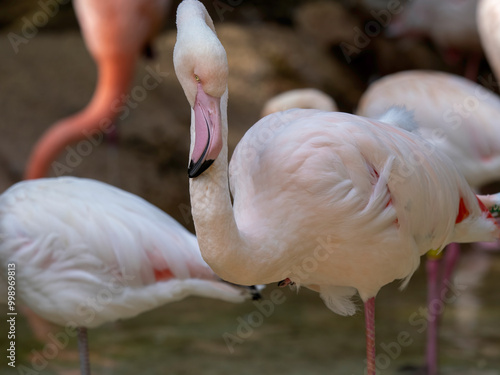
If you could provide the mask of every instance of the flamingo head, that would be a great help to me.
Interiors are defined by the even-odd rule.
[[[196,0],[184,0],[179,6],[177,12],[177,26],[178,30],[177,39],[174,50],[174,65],[176,74],[192,109],[191,146],[191,153],[188,174],[191,179],[203,173],[215,160],[222,149],[223,142],[222,137],[221,104],[221,98],[227,90],[228,68],[226,52],[217,37],[212,20],[203,4]]]

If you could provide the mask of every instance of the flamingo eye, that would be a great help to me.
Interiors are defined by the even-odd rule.
[[[194,76],[197,82],[200,82],[201,81],[199,77],[197,77],[199,76],[195,74]]]

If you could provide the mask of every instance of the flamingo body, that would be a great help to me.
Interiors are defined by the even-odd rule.
[[[391,23],[388,29],[389,36],[422,35],[430,37],[435,44],[444,49],[452,48],[462,51],[477,52],[481,52],[481,45],[477,29],[476,17],[475,17],[478,0],[443,0],[439,1],[427,0],[415,0],[403,6],[403,12],[396,17],[393,23]]]
[[[418,266],[420,257],[430,249],[440,249],[449,242],[491,237],[498,232],[493,222],[482,219],[483,214],[473,193],[449,160],[422,140],[390,125],[342,113],[328,113],[311,110],[291,110],[282,114],[271,115],[261,120],[247,132],[236,148],[230,166],[230,179],[234,200],[235,219],[240,232],[260,249],[273,248],[272,254],[267,254],[259,270],[266,283],[288,278],[297,281],[291,270],[303,264],[305,258],[311,255],[321,239],[326,239],[334,249],[327,259],[318,263],[318,268],[298,284],[313,285],[328,300],[335,300],[335,293],[331,293],[331,286],[349,286],[357,289],[363,300],[374,297],[382,286],[394,280],[410,277]],[[462,198],[469,212],[467,223],[455,224]],[[486,227],[480,233],[463,233],[460,227],[470,225],[476,220]],[[425,167],[412,165],[406,155],[425,160]],[[262,141],[264,134],[272,134],[266,141]],[[254,157],[248,157],[248,150],[254,151]],[[352,306],[342,311],[354,312]],[[417,203],[425,198],[425,205]]]
[[[264,117],[246,133],[234,151],[229,168],[227,154],[227,135],[228,65],[224,48],[217,38],[214,25],[205,7],[198,0],[184,0],[177,9],[177,40],[174,50],[174,68],[191,108],[191,148],[188,172],[193,216],[202,255],[215,272],[226,280],[243,285],[278,282],[282,285],[292,282],[318,291],[330,310],[345,315],[353,314],[356,309],[350,298],[357,290],[365,305],[367,348],[367,374],[376,374],[374,334],[374,298],[382,286],[396,279],[409,279],[419,264],[420,256],[431,249],[438,251],[451,242],[466,242],[499,238],[500,231],[486,206],[478,199],[450,159],[418,135],[405,130],[415,128],[408,111],[390,110],[378,121],[343,113],[298,109],[277,113]],[[232,204],[229,185],[234,199]]]
[[[266,102],[262,111],[261,116],[264,117],[272,113],[294,108],[311,109],[317,109],[327,111],[337,111],[338,109],[336,103],[331,97],[319,90],[310,88],[308,89],[296,89],[287,91],[273,97]]]
[[[376,118],[392,106],[403,106],[414,113],[415,120],[418,125],[418,132],[451,158],[471,186],[476,188],[499,179],[500,175],[500,127],[497,120],[500,116],[500,98],[492,92],[477,84],[458,76],[442,72],[420,71],[406,71],[387,76],[373,83],[361,98],[357,111],[359,115]]]
[[[479,0],[477,11],[477,19],[478,29],[481,41],[490,65],[498,81],[500,75],[500,56],[498,52],[498,49],[500,45],[500,2],[493,0]]]
[[[201,257],[196,238],[168,215],[139,197],[95,180],[62,177],[55,179],[42,179],[20,182],[9,189],[0,196],[0,259],[6,271],[8,263],[16,263],[16,291],[18,300],[46,319],[59,325],[71,323],[78,326],[92,328],[107,322],[131,317],[166,303],[180,300],[190,295],[217,298],[232,302],[241,302],[248,296],[239,288],[223,282],[212,272]],[[6,274],[1,274],[6,284]]]

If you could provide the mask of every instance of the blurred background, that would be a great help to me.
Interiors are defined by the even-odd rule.
[[[470,54],[478,55],[478,83],[491,83],[491,72],[478,44],[445,46],[420,32],[409,37],[389,38],[386,28],[407,5],[405,1],[307,0],[217,0],[204,2],[216,25],[217,33],[227,52],[229,64],[229,138],[230,152],[248,128],[258,120],[264,103],[278,93],[295,88],[312,87],[322,90],[334,98],[341,111],[353,112],[361,95],[371,82],[382,76],[402,70],[415,69],[441,70],[461,75],[468,69]],[[95,374],[256,374],[362,374],[364,366],[364,321],[361,313],[349,318],[334,316],[314,293],[302,289],[298,295],[284,288],[285,303],[275,306],[275,311],[230,351],[223,337],[224,333],[235,333],[241,323],[259,308],[250,302],[236,306],[217,301],[192,298],[160,308],[130,320],[107,325],[90,332],[91,361]],[[0,0],[0,192],[21,179],[30,151],[38,138],[52,123],[82,109],[90,100],[96,81],[96,67],[83,42],[71,2],[60,0],[56,11],[42,27],[32,26],[47,0]],[[138,100],[130,100],[128,116],[118,122],[119,140],[117,145],[99,144],[72,166],[67,174],[101,180],[143,197],[169,214],[192,231],[193,226],[190,214],[187,171],[190,113],[188,104],[173,71],[172,55],[175,38],[175,9],[180,1],[172,1],[162,30],[154,42],[155,59],[140,61],[132,87],[142,84],[142,79],[153,70],[159,73],[160,84]],[[453,302],[446,306],[441,333],[441,368],[443,374],[500,374],[500,294],[498,290],[500,263],[497,254],[472,252],[462,257],[456,281],[464,285]],[[421,267],[406,290],[400,293],[396,284],[382,289],[377,302],[377,353],[387,353],[379,362],[381,374],[414,374],[424,361],[425,333],[416,321],[425,305],[425,276]],[[79,374],[76,343],[72,342],[38,370],[39,374]],[[24,321],[18,321],[18,364],[30,364],[45,347],[34,340]],[[401,332],[407,332],[412,340],[409,345],[393,345]],[[2,364],[0,374],[17,374]],[[59,161],[67,164],[67,154],[61,154]],[[6,344],[6,334],[0,334],[2,346]],[[268,295],[276,286],[270,286],[263,294]]]

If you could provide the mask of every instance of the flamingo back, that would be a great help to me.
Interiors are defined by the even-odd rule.
[[[25,304],[50,321],[63,325],[72,320],[89,328],[108,321],[133,316],[165,303],[178,300],[192,294],[234,301],[243,301],[246,297],[240,288],[221,282],[201,257],[196,238],[168,215],[139,197],[98,181],[68,177],[19,182],[0,196],[0,259],[2,264],[15,263],[17,268],[18,296]]]

